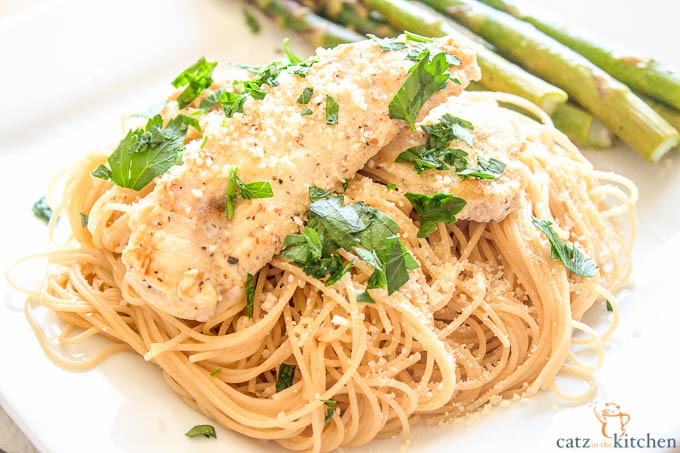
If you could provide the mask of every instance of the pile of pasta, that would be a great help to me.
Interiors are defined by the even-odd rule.
[[[277,256],[256,275],[253,319],[245,314],[245,300],[236,300],[207,322],[187,321],[158,311],[137,296],[125,279],[125,268],[120,257],[129,237],[128,216],[132,204],[151,190],[152,184],[140,192],[123,189],[89,175],[107,156],[92,154],[68,171],[64,193],[55,213],[69,219],[74,235],[66,246],[48,254],[49,273],[39,288],[22,288],[29,294],[25,312],[46,352],[60,365],[86,370],[115,352],[131,351],[158,365],[166,381],[183,401],[225,427],[254,438],[271,439],[292,450],[329,451],[341,446],[356,446],[401,432],[406,446],[412,425],[421,418],[430,423],[446,422],[503,401],[532,395],[548,387],[566,400],[585,401],[596,392],[595,372],[604,358],[603,342],[615,329],[620,315],[613,293],[628,279],[637,193],[634,184],[619,175],[597,171],[539,109],[509,94],[469,93],[470,99],[494,100],[530,111],[541,123],[516,113],[525,145],[519,161],[525,185],[518,208],[499,223],[460,221],[439,227],[428,239],[417,239],[418,226],[404,194],[388,190],[371,176],[370,167],[350,181],[346,194],[347,202],[365,201],[399,223],[401,240],[420,264],[401,290],[391,295],[376,290],[375,303],[357,302],[373,268],[359,259],[337,284],[327,287],[287,260]],[[593,278],[576,277],[547,251],[545,237],[532,225],[531,216],[551,220],[563,238],[575,243],[601,267]],[[111,338],[112,344],[85,362],[58,354],[53,342],[69,345],[95,335]],[[609,329],[598,334],[580,319],[595,302],[608,300],[613,309]],[[59,338],[48,338],[33,312],[39,306],[55,311],[61,321]],[[590,384],[582,395],[565,394],[555,383],[559,372],[573,374]],[[297,366],[292,386],[276,393],[277,369],[283,363]],[[597,363],[580,359],[577,347],[596,351]],[[89,215],[87,228],[81,228],[81,212]],[[355,258],[350,252],[340,251],[347,260]]]

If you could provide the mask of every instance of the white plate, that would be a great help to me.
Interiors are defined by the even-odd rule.
[[[57,171],[94,148],[118,140],[120,114],[142,110],[168,93],[170,79],[203,54],[224,61],[263,63],[277,56],[274,51],[286,34],[262,20],[264,30],[255,37],[245,27],[239,4],[228,0],[173,1],[151,0],[86,1],[55,1],[0,22],[0,82],[4,98],[0,114],[0,180],[3,206],[0,263],[1,269],[20,256],[46,249],[45,227],[31,216],[30,205],[46,191],[49,180]],[[280,451],[275,444],[252,440],[218,427],[218,440],[188,439],[183,435],[191,426],[209,421],[185,406],[165,385],[157,368],[130,353],[112,357],[90,372],[75,373],[58,368],[44,356],[22,314],[23,297],[10,290],[4,281],[0,285],[0,341],[3,362],[0,368],[0,402],[40,450],[58,453],[93,452]],[[680,401],[677,329],[680,316],[677,273],[680,263],[680,160],[676,151],[658,165],[650,165],[626,149],[587,153],[599,168],[617,171],[633,179],[640,186],[640,228],[635,250],[635,284],[620,297],[624,319],[614,338],[608,342],[605,367],[597,374],[600,385],[597,401],[615,401],[632,417],[627,429],[633,436],[680,437],[680,419],[676,413]],[[477,451],[547,451],[556,448],[557,439],[578,436],[602,440],[591,407],[568,405],[546,391],[526,403],[498,409],[473,423],[415,430],[412,452]],[[596,29],[599,34],[680,65],[677,49],[669,37],[680,12],[679,3],[660,0],[648,0],[642,9],[637,1],[551,0],[550,4],[565,18]],[[372,443],[361,451],[395,451],[398,439]],[[598,304],[588,315],[596,325],[606,321],[604,306]],[[297,37],[291,39],[301,54],[312,50]],[[35,277],[43,269],[37,262],[28,269]]]

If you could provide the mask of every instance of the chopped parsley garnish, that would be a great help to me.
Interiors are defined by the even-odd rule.
[[[221,372],[221,368],[217,368],[217,369],[210,373],[210,376],[214,377],[219,376],[217,375]]]
[[[432,148],[441,148],[446,146],[454,139],[460,139],[470,146],[474,146],[473,137],[470,131],[474,130],[473,124],[468,121],[447,113],[440,118],[440,122],[430,125],[423,125],[422,128],[428,135],[427,147]]]
[[[303,61],[293,53],[291,48],[290,46],[290,42],[289,38],[284,38],[282,45],[283,50],[288,59],[290,63],[294,65],[299,63]]]
[[[201,142],[199,148],[199,149],[203,149],[205,146],[208,140],[208,135],[204,135],[201,140]]]
[[[563,265],[574,274],[586,277],[593,277],[599,269],[592,259],[583,254],[584,253],[573,244],[570,246],[561,239],[552,227],[552,222],[545,220],[540,220],[532,217],[532,222],[534,226],[546,235],[551,245],[551,258],[555,259],[559,258]]]
[[[32,211],[35,216],[46,223],[50,223],[49,222],[53,214],[53,210],[50,207],[45,196],[43,196],[34,203],[32,207]]]
[[[309,186],[309,196],[311,203],[321,199],[329,197],[334,194],[332,191],[326,190],[316,186]]]
[[[428,49],[423,49],[422,58],[415,66],[410,69],[410,73],[389,104],[389,112],[391,117],[395,119],[402,119],[407,121],[412,131],[415,131],[415,121],[423,105],[434,93],[444,88],[449,80],[448,65],[445,52],[437,54],[430,61]]]
[[[304,108],[301,112],[300,115],[303,116],[307,116],[312,114],[313,112],[312,110],[308,108]]]
[[[248,273],[245,286],[246,292],[246,313],[251,320],[253,316],[254,303],[254,299],[255,289],[254,278],[252,274]]]
[[[321,400],[327,407],[327,409],[325,419],[325,424],[327,425],[331,420],[337,403],[336,400],[330,399],[328,400]]]
[[[612,312],[613,312],[613,307],[608,299],[606,302],[606,307],[607,311]]]
[[[506,167],[506,164],[494,158],[488,159],[488,160],[482,156],[478,155],[477,158],[477,164],[478,168],[467,168],[456,172],[456,175],[461,176],[464,180],[470,177],[474,177],[480,179],[496,179],[500,177]]]
[[[212,425],[196,425],[188,431],[185,435],[192,438],[199,436],[204,436],[207,438],[217,438],[216,434],[215,429]]]
[[[388,183],[387,185],[386,183],[386,189],[389,191],[396,190],[396,184],[392,183]]]
[[[432,42],[419,42],[419,43],[410,48],[406,58],[410,60],[418,61],[424,58],[427,58],[431,61],[433,57],[441,53],[445,54],[447,63],[451,66],[457,66],[461,64],[461,62],[455,55],[449,54]],[[451,79],[455,82],[456,80]],[[460,84],[459,80],[457,83]]]
[[[185,89],[177,99],[180,109],[184,108],[197,98],[202,91],[213,83],[212,73],[218,62],[207,62],[203,56],[198,61],[186,69],[178,76],[173,80],[172,85],[177,88],[187,85]]]
[[[244,85],[244,92],[237,94],[221,88],[212,93],[211,95],[201,101],[198,112],[199,111],[204,113],[209,110],[215,105],[219,103],[222,106],[225,116],[230,119],[234,113],[243,113],[243,107],[246,101],[249,97],[258,98],[261,100],[264,97],[263,92],[258,86],[248,91]],[[252,86],[250,83],[248,87]]]
[[[432,38],[423,36],[412,32],[406,31],[404,31],[405,36],[407,40],[414,42],[423,43],[430,43],[434,41],[434,39]]]
[[[343,192],[347,192],[346,191],[349,185],[349,179],[345,179],[342,184],[343,190]]]
[[[80,212],[81,226],[83,228],[87,227],[89,219],[89,216],[85,214],[81,213]]]
[[[326,95],[326,124],[331,125],[337,125],[338,123],[339,104],[329,95]]]
[[[467,158],[468,153],[460,149],[448,148],[451,141],[455,139],[460,139],[472,146],[472,136],[469,131],[473,128],[472,123],[447,113],[441,117],[439,123],[420,126],[428,136],[426,144],[410,148],[399,155],[395,161],[413,163],[415,171],[419,174],[428,169],[448,170],[451,165],[458,171],[462,171],[468,167]]]
[[[460,149],[451,149],[447,148],[437,149],[429,149],[424,145],[409,148],[409,149],[399,154],[395,161],[398,163],[413,163],[415,171],[419,174],[428,169],[447,170],[451,167],[447,165],[451,165],[458,169],[465,169],[467,165],[467,152]]]
[[[236,113],[242,113],[245,102],[249,99],[261,100],[265,98],[267,93],[263,88],[264,84],[276,88],[279,84],[277,78],[283,70],[300,77],[304,79],[311,68],[318,60],[311,58],[303,60],[296,56],[290,48],[289,40],[284,38],[283,47],[288,61],[280,60],[275,61],[265,66],[255,66],[238,64],[234,65],[248,71],[253,75],[253,79],[242,81],[235,81],[233,92],[225,89],[219,89],[203,100],[195,112],[198,114],[206,112],[219,103],[222,106],[226,117],[230,118]],[[307,109],[302,112],[303,116],[311,113],[305,113]]]
[[[428,136],[425,144],[410,148],[399,154],[395,162],[414,163],[414,170],[419,174],[428,169],[448,170],[451,166],[455,168],[455,174],[464,179],[472,178],[483,179],[495,179],[500,177],[507,165],[495,158],[487,159],[483,156],[477,155],[477,168],[469,168],[467,157],[468,153],[461,149],[449,148],[450,142],[455,139],[460,139],[470,146],[474,144],[473,137],[470,131],[474,129],[472,123],[447,113],[441,117],[439,123],[421,126],[423,130]]]
[[[242,8],[242,10],[246,24],[253,34],[259,33],[260,29],[260,25],[258,20],[246,8]]]
[[[184,142],[189,125],[200,130],[197,119],[181,114],[171,120],[163,130],[163,118],[158,114],[148,121],[145,129],[137,129],[129,131],[121,141],[116,149],[108,158],[108,167],[102,164],[93,172],[92,176],[111,181],[118,186],[139,191],[152,181],[155,177],[164,173],[173,166],[182,163],[182,154],[184,150]]]
[[[279,366],[276,384],[276,391],[277,393],[291,386],[293,383],[294,378],[296,369],[296,365],[288,365],[283,363]]]
[[[402,249],[403,245],[396,235],[385,241],[388,245],[388,250],[387,259],[385,260],[385,271],[387,283],[388,294],[391,294],[395,292],[409,280],[408,270]]]
[[[220,102],[222,98],[222,94],[226,91],[228,91],[223,88],[219,88],[211,93],[208,97],[204,98],[199,105],[199,109],[192,112],[192,114],[199,114],[204,113],[211,109],[215,105]]]
[[[245,183],[237,176],[238,167],[231,167],[229,175],[229,179],[227,187],[226,204],[226,210],[227,218],[232,219],[234,216],[235,201],[237,197],[247,200],[257,198],[268,198],[273,197],[273,191],[269,182],[265,181],[261,181],[249,183]]]
[[[377,43],[381,49],[381,50],[386,51],[393,51],[402,50],[408,47],[406,45],[404,42],[397,41],[396,38],[380,38],[372,34],[365,35],[370,39]]]
[[[388,288],[388,295],[398,290],[408,279],[408,271],[418,268],[418,264],[401,242],[397,235],[399,225],[383,213],[361,202],[343,206],[344,196],[313,186],[309,188],[311,204],[307,213],[308,221],[302,233],[287,235],[282,245],[287,248],[281,255],[290,260],[308,275],[320,279],[330,274],[326,286],[333,284],[349,270],[352,263],[343,264],[341,257],[334,251],[340,248],[356,253],[360,258],[372,265],[375,269],[368,282],[367,289]],[[362,301],[373,301],[367,294]]]
[[[299,104],[308,104],[310,101],[313,95],[314,89],[313,87],[306,87],[303,91],[298,98],[296,102]]]
[[[338,281],[345,274],[346,274],[353,265],[353,261],[346,263],[346,265],[334,271],[329,277],[325,283],[325,286],[330,286]],[[334,255],[334,257],[339,257],[339,255]]]
[[[455,215],[459,213],[466,205],[466,201],[453,195],[449,194],[437,193],[430,196],[423,194],[419,194],[408,192],[405,196],[413,206],[420,218],[420,226],[417,237],[422,238],[427,237],[436,230],[436,223],[441,222],[452,223],[456,221]]]

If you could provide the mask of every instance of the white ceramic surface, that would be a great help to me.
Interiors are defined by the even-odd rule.
[[[3,101],[0,111],[0,181],[2,204],[0,267],[4,270],[16,257],[45,250],[48,245],[43,224],[31,217],[30,204],[46,192],[50,178],[91,149],[116,142],[120,134],[120,114],[142,110],[166,95],[172,78],[201,54],[224,61],[263,63],[277,56],[275,51],[286,34],[262,20],[263,31],[255,37],[245,27],[239,4],[232,0],[149,0],[89,1],[55,1],[0,21],[0,80]],[[185,438],[188,427],[209,421],[182,404],[164,383],[157,367],[131,354],[119,354],[90,372],[74,373],[57,367],[45,357],[22,314],[23,298],[1,281],[0,286],[0,403],[41,451],[57,453],[102,452],[242,452],[283,451],[273,443],[252,440],[218,427],[218,440]],[[614,401],[632,416],[628,431],[635,436],[680,437],[678,331],[680,314],[677,273],[680,263],[680,158],[675,151],[659,165],[648,164],[627,149],[586,153],[600,169],[617,171],[633,179],[640,186],[639,233],[635,248],[634,282],[621,295],[623,321],[615,336],[608,342],[605,366],[597,375],[600,386],[597,401]],[[566,404],[547,391],[528,401],[497,409],[475,421],[427,429],[416,427],[411,452],[479,451],[552,451],[558,438],[598,436],[600,427],[589,406]],[[680,10],[680,2],[664,0],[631,1],[615,0],[534,1],[608,39],[680,65],[680,57],[672,35]],[[355,451],[395,452],[399,439],[375,442]],[[602,304],[590,311],[588,321],[602,328],[608,316]],[[36,261],[19,272],[38,278],[44,267]],[[312,50],[294,35],[292,44],[301,54]],[[74,351],[90,352],[92,348],[81,348]]]

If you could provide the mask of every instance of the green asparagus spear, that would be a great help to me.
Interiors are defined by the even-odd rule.
[[[551,116],[555,127],[561,131],[566,135],[576,144],[581,147],[588,148],[611,148],[614,134],[598,119],[594,117],[584,110],[570,102],[564,104],[559,105]]]
[[[373,13],[362,5],[354,1],[338,0],[302,0],[301,3],[309,8],[316,13],[326,18],[361,34],[373,34],[380,37],[392,37],[397,35],[401,32],[393,27],[380,16]]]
[[[588,59],[596,65],[633,89],[680,109],[680,70],[666,65],[654,59],[635,56],[630,52],[613,48],[596,40],[583,31],[565,26],[545,13],[537,14],[530,9],[519,5],[511,0],[480,0],[491,6],[532,24],[540,30]]]
[[[680,111],[677,110],[667,105],[649,97],[642,95],[638,93],[642,100],[646,102],[649,106],[675,128],[680,131]]]
[[[300,33],[308,39],[315,46],[330,48],[342,43],[352,42],[364,39],[360,34],[331,22],[313,13],[307,8],[291,0],[248,0],[248,2],[255,5],[272,18],[283,28],[287,28]]]
[[[584,148],[596,148],[600,149],[612,147],[613,135],[603,123],[578,106],[570,102],[558,105],[554,112],[551,116],[554,126],[570,138],[577,145]],[[499,104],[503,107],[516,111],[537,121],[540,119],[517,105],[500,101]],[[488,89],[478,82],[471,82],[466,89],[469,91],[487,91]]]
[[[439,15],[419,7],[415,4],[405,0],[362,0],[366,6],[377,11],[396,27],[423,35],[436,37],[448,35],[466,44],[477,53],[477,59],[482,71],[482,83],[491,90],[507,92],[518,95],[533,102],[547,112],[552,113],[557,105],[566,101],[567,96],[564,91],[530,74],[491,51],[483,45],[468,39],[449,25],[447,20]]]
[[[680,142],[680,134],[666,121],[621,83],[580,55],[542,33],[531,25],[473,0],[423,0],[428,4],[447,13],[490,42],[502,53],[515,61],[520,62],[530,70],[567,91],[571,98],[591,112],[642,156],[651,161],[656,161]]]

